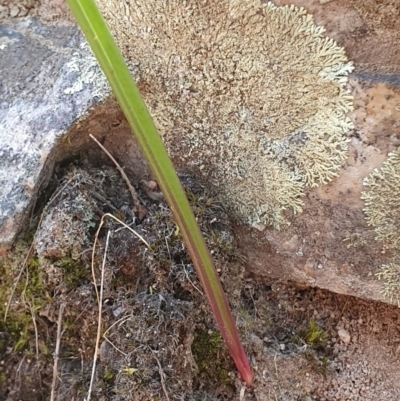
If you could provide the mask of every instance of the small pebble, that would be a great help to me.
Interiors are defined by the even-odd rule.
[[[121,306],[119,307],[115,309],[114,309],[112,313],[113,313],[114,317],[118,317],[123,311],[124,313],[124,308]]]
[[[157,189],[157,183],[154,181],[149,181],[148,180],[147,185],[149,189],[149,190],[153,191]]]
[[[349,344],[351,339],[350,335],[348,331],[344,329],[340,329],[339,331],[338,329],[338,335],[342,342],[346,345],[348,345]]]
[[[10,16],[13,17],[17,17],[20,11],[18,7],[14,5],[10,7]]]

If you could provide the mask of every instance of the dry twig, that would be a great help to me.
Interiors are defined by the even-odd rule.
[[[123,169],[109,152],[92,134],[89,134],[90,138],[96,142],[97,144],[106,154],[113,162],[125,181],[131,194],[133,201],[135,207],[138,208],[140,205],[136,191],[130,182]]]
[[[35,315],[31,305],[32,304],[28,303],[31,315],[34,328],[35,336],[35,342],[36,356],[38,359],[39,355],[39,351],[38,338],[38,332]]]
[[[106,331],[104,332],[103,337],[113,348],[123,355],[126,356],[128,355],[121,350],[114,344],[108,339],[107,334],[112,328],[118,324],[120,324],[124,323],[132,317],[132,315],[127,315],[129,316],[125,316],[115,322],[109,327],[108,327]]]

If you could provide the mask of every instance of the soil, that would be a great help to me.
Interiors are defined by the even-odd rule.
[[[400,309],[390,305],[365,301],[312,288],[302,288],[251,275],[243,269],[244,261],[233,234],[238,229],[229,219],[224,207],[216,202],[212,192],[188,173],[180,177],[201,227],[232,308],[241,338],[254,370],[255,380],[253,389],[244,388],[229,357],[213,321],[200,284],[171,215],[154,182],[131,176],[139,195],[140,205],[135,206],[128,188],[118,172],[101,153],[92,149],[57,167],[51,185],[39,200],[30,226],[7,257],[1,260],[1,305],[8,304],[12,285],[23,270],[1,331],[0,399],[9,401],[48,400],[51,393],[58,323],[61,322],[60,346],[54,400],[87,400],[94,358],[99,309],[96,292],[103,288],[100,339],[91,400],[312,400],[341,401],[398,400],[400,396],[398,376],[400,345]],[[110,213],[129,226],[147,242],[149,246],[115,220],[106,217],[99,233],[94,253],[94,279],[91,270],[93,244],[101,218],[106,213]],[[105,252],[106,259],[102,286],[101,271]]]

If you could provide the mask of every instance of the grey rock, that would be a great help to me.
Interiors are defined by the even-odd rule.
[[[0,25],[0,211],[0,251],[10,246],[24,221],[31,207],[41,182],[46,181],[47,167],[58,138],[75,120],[85,114],[88,108],[103,99],[109,92],[109,87],[97,63],[77,27],[58,24],[48,26],[41,23],[38,18],[30,18],[23,20],[11,20]]]

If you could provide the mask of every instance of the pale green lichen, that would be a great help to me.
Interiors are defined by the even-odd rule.
[[[364,179],[364,184],[369,190],[362,193],[361,197],[365,202],[365,206],[364,211],[368,225],[373,226],[376,234],[376,239],[384,244],[387,249],[394,251],[400,251],[400,154],[400,147],[397,150],[389,154],[387,159],[380,169],[375,169],[368,177]]]
[[[128,2],[99,0],[99,4],[115,34],[120,47],[131,62],[133,74],[172,156],[181,161],[196,168],[219,189],[220,195],[240,219],[249,223],[271,225],[278,229],[289,224],[285,209],[298,214],[302,209],[304,187],[328,183],[336,176],[347,153],[348,141],[346,134],[353,126],[346,114],[352,110],[352,97],[346,87],[348,74],[353,68],[342,49],[333,40],[323,36],[324,28],[315,25],[313,19],[304,9],[292,6],[277,7],[271,3],[264,4],[259,0],[230,0],[191,2],[176,0],[139,0]]]
[[[365,206],[364,211],[368,225],[373,226],[375,231],[376,240],[381,242],[385,249],[397,254],[400,249],[400,148],[389,154],[387,159],[381,168],[373,170],[368,177],[364,179],[364,184],[369,190],[362,192],[361,198],[365,201]],[[383,282],[382,287],[382,295],[391,302],[396,302],[400,307],[400,265],[393,262],[382,266],[376,275]]]
[[[376,274],[377,278],[382,281],[382,288],[381,292],[384,297],[392,303],[396,303],[400,308],[400,265],[395,263],[389,263],[389,264],[381,266],[379,270]]]

